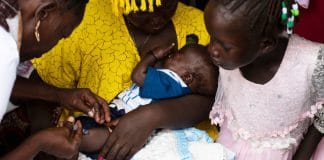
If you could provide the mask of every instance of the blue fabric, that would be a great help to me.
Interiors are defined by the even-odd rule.
[[[144,84],[140,89],[140,96],[144,98],[160,99],[164,99],[182,96],[191,93],[191,91],[189,87],[183,87],[176,81],[171,77],[165,73],[157,70],[157,69],[152,67],[148,67],[146,75],[144,82]]]
[[[208,143],[213,143],[213,141],[206,132],[192,127],[190,128],[182,129],[178,130],[174,130],[176,138],[177,147],[180,158],[180,160],[191,160],[193,159],[192,155],[189,150],[189,142],[199,141],[200,140],[204,141]]]

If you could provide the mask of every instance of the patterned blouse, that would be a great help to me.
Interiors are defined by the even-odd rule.
[[[60,41],[58,45],[38,59],[33,60],[33,64],[41,78],[46,82],[57,87],[68,88],[88,88],[93,92],[104,98],[109,102],[119,93],[129,87],[132,83],[130,75],[133,69],[140,59],[137,49],[128,31],[122,16],[117,17],[111,11],[111,0],[91,0],[87,5],[86,11],[82,23],[74,31],[70,37],[64,40]],[[186,44],[186,35],[195,33],[199,38],[199,43],[205,45],[209,43],[209,36],[205,28],[202,12],[195,8],[179,3],[175,14],[172,19],[177,36],[178,47],[180,48]],[[69,114],[66,110],[63,115],[68,115]],[[81,115],[79,113],[74,116]]]

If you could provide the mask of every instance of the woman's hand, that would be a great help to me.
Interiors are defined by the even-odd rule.
[[[56,94],[58,98],[58,103],[59,103],[64,106],[76,110],[81,111],[87,114],[91,117],[93,117],[96,121],[96,122],[101,124],[105,122],[110,122],[110,117],[109,108],[107,102],[102,98],[98,96],[93,93],[88,89],[80,88],[76,89],[57,89]]]
[[[157,103],[152,103],[138,108],[128,113],[119,119],[119,121],[117,125],[108,138],[103,149],[100,154],[107,158],[107,160],[119,160],[130,159],[135,153],[141,149],[154,129],[159,128],[180,128],[192,126],[208,118],[209,111],[210,111],[213,103],[214,97],[209,97],[197,95],[188,95],[173,99],[163,100]]]
[[[79,147],[81,143],[82,133],[82,126],[80,122],[78,121],[75,125],[71,124],[70,123],[70,127],[67,126],[55,128],[50,128],[39,132],[33,137],[35,141],[39,141],[40,143],[40,151],[42,151],[60,158],[67,158],[67,159],[71,158],[76,155],[79,151]]]
[[[107,140],[105,145],[100,154],[108,160],[120,160],[129,159],[138,151],[143,147],[151,133],[155,129],[154,118],[151,113],[149,109],[142,107],[128,113],[119,119],[117,125]]]
[[[42,151],[60,158],[65,158],[69,159],[74,156],[78,154],[80,143],[81,145],[82,131],[82,127],[80,122],[75,123],[73,122],[71,123],[65,122],[65,127],[53,128],[46,129],[39,132],[29,138],[12,151],[0,158],[2,160],[18,160],[33,159],[35,155]]]

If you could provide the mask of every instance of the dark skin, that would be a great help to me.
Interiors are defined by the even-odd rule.
[[[178,52],[170,55],[170,50],[175,46],[173,44],[169,46],[164,48],[155,48],[150,54],[146,54],[144,58],[137,64],[132,73],[132,78],[133,82],[140,86],[143,86],[148,66],[154,66],[158,60],[161,60],[167,57],[164,64],[170,69],[172,67],[173,71],[180,75],[185,76],[187,75],[185,70],[182,66],[192,65],[196,64],[197,54],[192,55],[190,52],[198,52],[192,49],[192,50],[188,49],[182,52],[182,49]],[[89,130],[89,135],[83,136],[82,141],[80,147],[80,152],[93,153],[97,153],[104,146],[105,142],[109,136],[109,130],[103,127],[99,128],[94,128]],[[189,85],[197,82],[193,77],[183,81]],[[110,126],[116,126],[119,120],[113,120],[114,124]],[[191,88],[191,90],[196,90],[196,88]],[[212,85],[214,84],[209,84]]]
[[[75,123],[77,126],[77,130],[73,131],[72,130],[73,123],[65,122],[64,126],[56,128],[50,128],[39,132],[35,134],[29,138],[23,143],[16,148],[16,149],[12,151],[0,158],[2,160],[9,160],[7,159],[13,160],[32,159],[41,151],[45,152],[49,154],[54,155],[61,158],[70,158],[77,154],[81,142],[82,132],[82,126],[80,122]]]
[[[166,57],[170,52],[170,51],[174,46],[174,44],[173,44],[166,48],[158,48],[154,49],[151,53],[145,55],[138,64],[137,64],[132,73],[132,81],[138,85],[143,87],[148,67],[151,66],[153,67],[158,61]]]
[[[318,131],[312,124],[308,129],[308,130],[302,141],[299,146],[293,158],[293,160],[307,160],[311,158],[317,146],[321,140],[323,136],[323,134]]]
[[[109,160],[116,159],[129,159],[139,150],[140,150],[153,130],[157,128],[175,128],[188,127],[198,123],[207,118],[212,105],[213,97],[208,97],[197,95],[190,95],[174,99],[166,100],[156,103],[140,107],[120,118],[116,127],[109,137],[101,153],[104,156]],[[141,54],[160,46],[167,46],[172,43],[176,43],[176,33],[170,18],[161,18],[159,19],[167,21],[166,26],[161,27],[161,31],[152,33],[152,36],[148,42],[139,51],[141,57],[145,55]],[[137,27],[145,26],[147,25],[134,25],[135,22],[127,25],[128,29],[134,33],[136,46],[140,47],[145,39],[150,33],[144,32],[143,29]],[[129,15],[125,17],[127,19],[131,18],[130,22],[137,21]],[[137,37],[137,36],[142,37],[140,42]],[[174,13],[170,14],[168,10],[167,15],[173,15]],[[176,3],[179,1],[171,1],[171,3]],[[163,13],[158,13],[158,15],[165,15]],[[142,16],[146,16],[143,12]],[[185,106],[186,110],[182,110]],[[155,10],[156,13],[159,10]]]
[[[19,1],[19,5],[21,6],[22,18],[23,29],[22,38],[22,43],[20,51],[20,55],[21,61],[23,61],[37,57],[39,57],[50,49],[57,44],[60,39],[68,37],[72,32],[75,27],[79,25],[84,15],[77,16],[72,12],[65,12],[58,8],[58,6],[55,2],[51,1],[46,1],[36,6],[34,1],[30,1],[22,2]],[[34,34],[37,21],[40,21],[39,34],[40,32],[40,42],[37,42]]]
[[[35,7],[35,1],[25,1],[20,3],[22,14],[23,33],[22,38],[22,45],[20,51],[20,60],[22,61],[41,56],[44,53],[48,51],[57,44],[60,39],[68,37],[72,32],[75,27],[79,25],[83,17],[83,15],[76,16],[73,11],[67,12],[63,11],[53,0],[47,0]],[[17,77],[12,93],[12,98],[19,99],[30,99],[43,100],[69,107],[75,110],[84,112],[86,115],[90,112],[89,116],[94,117],[97,122],[102,124],[102,123],[110,121],[109,113],[109,109],[105,100],[94,94],[88,89],[78,89],[72,90],[62,89],[39,82],[33,82],[20,77]],[[40,32],[40,42],[37,42],[34,34],[37,21],[40,21],[39,34]]]
[[[44,52],[53,47],[58,41],[60,39],[70,35],[72,31],[80,22],[84,15],[76,16],[71,12],[60,10],[56,1],[50,0],[18,0],[22,18],[23,29],[20,56],[23,60],[39,56]],[[69,158],[78,153],[78,148],[80,144],[82,126],[78,121],[76,132],[66,127],[52,128],[41,131],[35,134],[29,138],[14,150],[0,158],[1,159],[13,159],[11,160],[32,159],[38,152],[42,151],[64,158]],[[34,26],[39,19],[42,26],[40,27],[41,41],[40,43],[36,42],[36,39],[34,35]],[[63,19],[62,15],[70,20]],[[64,30],[58,30],[58,28],[62,29]]]
[[[213,97],[208,97],[197,95],[190,95],[179,98],[167,100],[141,107],[131,112],[119,119],[119,123],[109,137],[105,144],[101,154],[105,156],[109,159],[128,159],[138,151],[145,143],[147,139],[154,129],[159,128],[175,128],[188,127],[198,123],[207,118],[212,105]],[[166,46],[172,43],[176,43],[177,41],[175,29],[171,20],[172,15],[174,14],[175,8],[172,10],[167,9],[157,12],[161,9],[156,9],[153,16],[152,13],[148,13],[138,14],[141,16],[148,16],[154,19],[156,16],[164,18],[157,18],[166,22],[160,23],[166,26],[158,27],[147,24],[143,25],[144,22],[139,23],[140,25],[135,24],[136,19],[142,19],[140,18],[131,18],[131,15],[124,17],[133,23],[126,23],[131,35],[132,35],[141,57],[142,57],[150,50],[159,46]],[[160,28],[159,32],[147,32],[145,28],[144,30],[139,26],[150,26],[147,28]],[[176,6],[178,1],[162,1],[162,3],[168,2],[173,4],[170,6]],[[151,36],[147,43],[143,43],[149,34]],[[165,14],[164,11],[168,11]]]
[[[162,68],[169,69],[173,71],[178,74],[181,78],[190,88],[193,93],[198,93],[198,88],[199,82],[198,84],[199,79],[195,78],[194,75],[196,73],[192,73],[192,71],[188,71],[186,67],[191,66],[198,65],[200,58],[192,54],[192,52],[196,52],[198,51],[188,49],[185,51],[181,50],[175,53],[170,53],[173,47],[174,47],[174,43],[168,47],[164,48],[157,48],[153,49],[152,53],[145,55],[138,64],[137,64],[132,73],[132,78],[133,82],[140,86],[143,86],[146,75],[147,69],[150,66],[154,66],[159,61],[163,61],[162,64],[163,62]],[[216,82],[211,80],[207,82],[214,83],[209,85],[209,86],[213,86]],[[206,93],[202,93],[200,94],[204,94]],[[214,90],[213,95],[215,92]],[[198,58],[198,63],[197,61]]]
[[[32,100],[30,99],[37,100],[41,100],[55,103],[55,104],[67,107],[70,109],[80,111],[86,114],[90,111],[94,113],[93,117],[96,121],[96,122],[101,124],[105,122],[110,122],[109,108],[106,101],[102,98],[98,96],[93,93],[88,89],[84,88],[73,89],[73,90],[69,89],[65,89],[52,86],[45,83],[40,80],[34,81],[27,79],[18,76],[15,83],[12,93],[11,97],[15,99]],[[93,111],[92,108],[96,108]]]
[[[131,13],[125,17],[125,24],[126,24],[130,34],[132,37],[140,54],[142,58],[146,52],[147,53],[151,50],[158,47],[163,46],[167,46],[173,43],[177,46],[177,41],[176,32],[173,24],[171,19],[175,12],[177,5],[177,0],[170,3],[171,2],[166,3],[162,1],[162,7],[155,8],[155,12],[150,13],[148,12],[141,12]],[[150,37],[144,45],[144,43],[148,36]]]
[[[230,70],[238,68],[246,79],[257,84],[265,84],[273,78],[277,72],[282,61],[288,43],[288,39],[281,36],[277,33],[275,37],[264,37],[253,34],[246,28],[244,28],[246,20],[241,16],[240,10],[233,13],[227,12],[221,4],[217,4],[217,1],[209,1],[205,11],[205,23],[208,31],[211,37],[211,42],[209,47],[209,51],[214,64]],[[305,136],[304,140],[301,144],[294,157],[294,159],[309,159],[322,137],[322,136],[312,125]]]
[[[226,12],[222,7],[218,7],[217,1],[210,1],[205,11],[205,22],[208,32],[211,36],[211,42],[208,49],[214,64],[230,70],[239,68],[245,78],[254,83],[263,84],[271,80],[276,73],[280,65],[284,55],[288,40],[285,38],[279,36],[279,32],[275,39],[267,37],[261,37],[257,35],[253,35],[249,29],[245,27],[245,19],[239,11],[232,13]]]

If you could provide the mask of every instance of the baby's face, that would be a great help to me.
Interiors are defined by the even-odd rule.
[[[164,64],[164,68],[169,69],[173,71],[178,74],[187,85],[192,83],[193,82],[195,77],[193,72],[192,69],[193,68],[197,68],[196,65],[200,65],[200,61],[201,61],[196,52],[195,54],[196,50],[189,48],[185,49],[181,49],[181,50],[170,55],[169,56],[165,61]],[[191,85],[189,85],[191,89]]]
[[[175,72],[180,76],[184,73],[186,72],[186,70],[187,66],[192,62],[190,54],[186,53],[187,52],[190,50],[185,51],[179,50],[181,51],[178,51],[169,55],[168,57],[164,62],[164,68],[169,69]]]
[[[200,51],[196,48],[188,48],[182,49],[180,51],[170,55],[165,61],[164,68],[169,69],[177,73],[182,79],[190,88],[194,93],[198,93],[208,95],[212,95],[217,91],[214,89],[218,87],[214,86],[217,84],[217,71],[211,61],[207,62],[209,59],[208,53]],[[209,86],[207,88],[203,86]]]

